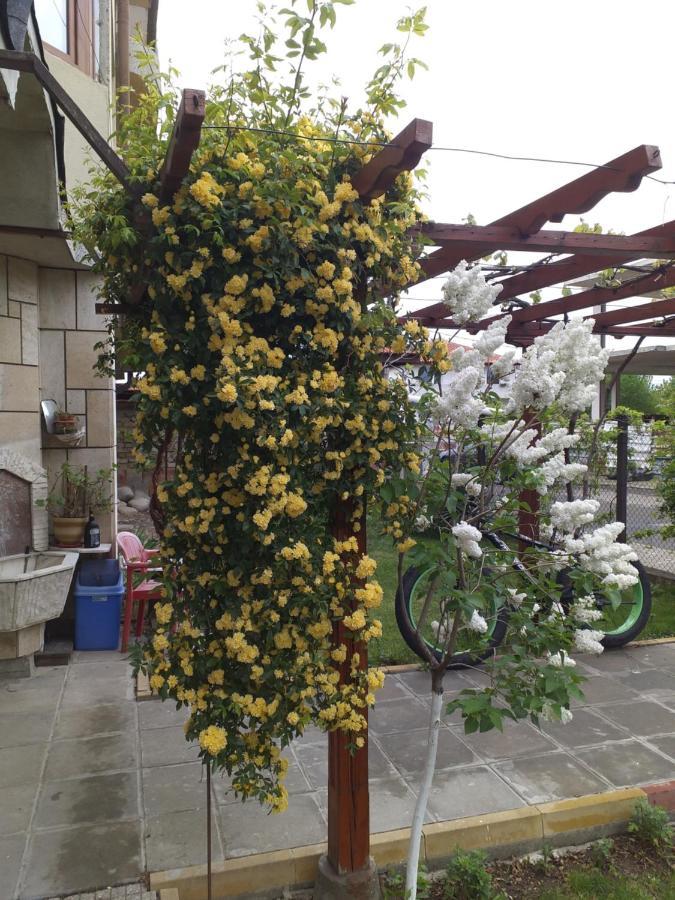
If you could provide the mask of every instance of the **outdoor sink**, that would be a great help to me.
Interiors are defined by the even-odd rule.
[[[0,632],[12,632],[56,618],[62,613],[78,557],[77,553],[49,551],[14,555],[0,558]]]

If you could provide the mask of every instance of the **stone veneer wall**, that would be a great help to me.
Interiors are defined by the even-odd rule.
[[[93,346],[106,337],[103,318],[95,313],[95,277],[87,271],[44,268],[28,260],[0,256],[0,447],[23,455],[48,469],[51,485],[55,474],[66,459],[74,465],[88,465],[91,471],[111,467],[115,462],[115,412],[113,380],[99,377],[93,369],[98,355]],[[41,428],[39,402],[48,398],[54,399],[59,407],[78,415],[86,430],[86,436],[80,447],[67,449]],[[115,530],[115,512],[98,515],[103,541],[111,541]]]

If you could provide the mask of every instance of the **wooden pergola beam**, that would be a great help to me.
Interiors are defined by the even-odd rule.
[[[596,329],[614,325],[622,325],[626,323],[639,323],[650,318],[675,315],[675,298],[667,298],[636,306],[627,307],[596,314],[592,317],[596,324]]]
[[[167,149],[164,162],[160,171],[160,185],[159,198],[161,203],[170,202],[188,173],[192,157],[200,142],[202,125],[204,121],[206,96],[204,91],[195,89],[184,89]]]
[[[523,235],[518,228],[511,226],[476,226],[463,224],[425,223],[417,230],[435,244],[451,248],[458,245],[471,246],[474,253],[486,253],[496,246],[499,250],[556,253],[578,253],[606,258],[608,254],[618,253],[623,258],[643,257],[656,259],[675,258],[675,237],[653,236],[640,237],[609,234],[581,233],[556,230],[540,230],[531,235]]]
[[[432,147],[433,125],[430,121],[415,118],[386,146],[378,151],[351,179],[352,185],[362,200],[372,200],[384,194],[398,175],[405,171],[410,171],[416,167],[425,151]]]
[[[627,192],[635,190],[644,176],[661,168],[660,150],[652,145],[641,145],[604,165],[593,170],[525,206],[494,221],[490,225],[515,227],[524,235],[535,234],[547,221],[559,222],[568,214],[580,214],[589,210],[606,195],[613,192]],[[472,254],[471,246],[461,246],[439,249],[421,261],[422,273],[418,283],[452,269],[463,259],[469,260],[476,259],[485,254],[484,250]],[[501,249],[496,245],[492,250]]]
[[[592,259],[585,255],[573,256],[567,259],[553,262],[507,278],[499,282],[503,287],[499,299],[504,300],[523,294],[527,294],[545,287],[565,283],[603,269],[617,267],[638,258],[632,255],[616,253],[605,257]],[[657,237],[675,239],[675,220],[636,233],[630,237],[637,238]]]

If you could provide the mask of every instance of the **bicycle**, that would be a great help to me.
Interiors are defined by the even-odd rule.
[[[636,638],[646,625],[651,613],[651,589],[647,573],[638,560],[633,564],[638,571],[639,582],[623,591],[620,603],[617,607],[599,591],[594,592],[597,607],[604,615],[592,627],[605,633],[601,642],[605,648],[614,648],[623,646]],[[442,658],[442,650],[438,647],[435,630],[429,620],[419,631],[417,627],[419,612],[424,604],[430,581],[436,573],[434,567],[419,571],[414,565],[405,572],[395,598],[395,614],[399,630],[408,647],[423,660],[427,660],[423,645],[438,659]],[[479,664],[493,654],[505,638],[508,628],[510,609],[508,604],[500,603],[495,599],[492,609],[487,610],[485,617],[488,624],[487,643],[481,652],[459,649],[452,657],[448,668],[463,668]],[[560,589],[559,602],[566,613],[574,601],[574,589],[568,568],[559,573],[557,580]],[[522,546],[538,549],[553,550],[553,546],[520,534],[504,536],[517,540]],[[511,548],[496,532],[484,531],[482,536],[500,551],[511,552]],[[527,571],[525,564],[516,556],[512,564],[514,570],[525,575]]]

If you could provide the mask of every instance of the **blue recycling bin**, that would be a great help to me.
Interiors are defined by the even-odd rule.
[[[75,604],[75,637],[74,646],[76,650],[114,650],[118,648],[122,600],[124,593],[124,585],[121,571],[117,560],[103,559],[105,560],[86,560],[81,563],[74,590]]]

